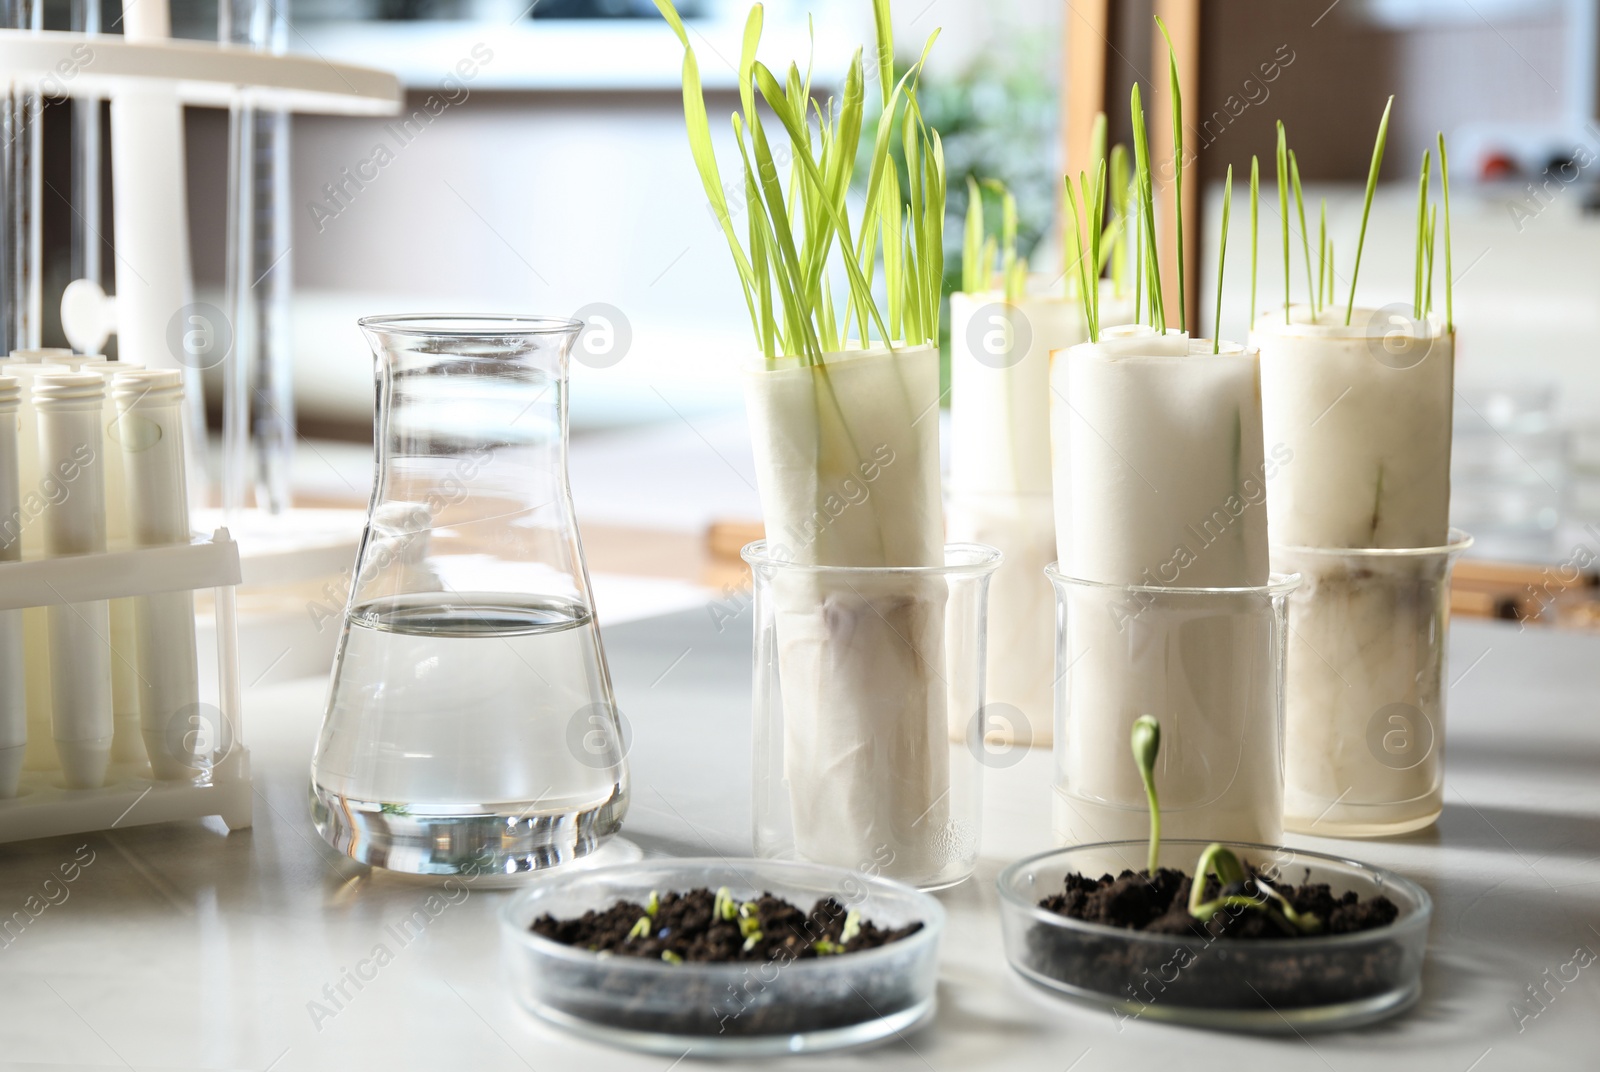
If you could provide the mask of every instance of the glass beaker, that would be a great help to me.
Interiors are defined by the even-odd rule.
[[[1045,571],[1057,594],[1057,666],[1053,827],[1058,842],[1068,845],[1139,839],[1149,835],[1149,802],[1128,742],[1133,722],[1143,714],[1155,715],[1161,725],[1161,748],[1155,774],[1164,837],[1279,844],[1282,836],[1283,764],[1282,728],[1288,598],[1301,578],[1274,573],[1265,586],[1201,588],[1108,584],[1063,575],[1054,564]]]
[[[582,323],[557,317],[444,315],[371,317],[359,321],[377,360],[376,475],[369,515],[351,582],[323,726],[312,766],[312,812],[320,834],[341,852],[370,865],[427,875],[525,873],[585,855],[618,830],[628,802],[628,782],[618,721],[572,507],[566,464],[568,357]]]
[[[1340,838],[1384,837],[1431,826],[1442,812],[1451,570],[1456,559],[1472,544],[1472,536],[1453,528],[1443,546],[1410,549],[1273,547],[1273,567],[1297,571],[1305,581],[1290,599],[1285,740],[1285,828],[1297,833]]]
[[[774,556],[765,540],[742,548],[754,580],[753,810],[755,855],[851,868],[935,890],[969,878],[978,860],[986,728],[984,673],[988,582],[1003,555],[991,546],[947,543],[942,567],[846,567],[807,565]],[[956,720],[968,727],[962,740],[950,741],[947,727]]]

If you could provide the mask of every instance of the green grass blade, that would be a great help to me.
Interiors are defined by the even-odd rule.
[[[1186,303],[1184,237],[1182,214],[1184,158],[1183,135],[1182,99],[1179,75],[1173,43],[1164,21],[1158,15],[1155,20],[1168,46],[1169,60],[1169,79],[1171,96],[1173,157],[1175,178],[1174,203],[1174,221],[1176,240],[1177,295],[1180,330],[1186,330]]]
[[[1309,307],[1313,321],[1316,319],[1319,294],[1316,281],[1313,277],[1309,252],[1309,233],[1306,225],[1302,192],[1296,156],[1292,149],[1288,155],[1290,176],[1301,233],[1308,288],[1310,298]]]
[[[1216,281],[1216,308],[1213,327],[1213,354],[1220,353],[1221,314],[1226,252],[1231,204],[1232,166],[1229,165],[1226,174],[1221,223],[1218,266]]]
[[[1327,206],[1326,199],[1322,198],[1320,209],[1319,234],[1318,246],[1319,252],[1316,284],[1317,306],[1325,304],[1327,269],[1326,257],[1328,237],[1327,232]]]
[[[1257,156],[1252,155],[1250,178],[1250,306],[1249,330],[1253,330],[1256,315],[1257,295],[1258,220],[1259,196],[1259,162]]]
[[[1428,192],[1431,169],[1431,156],[1429,150],[1425,150],[1422,159],[1417,197],[1417,209],[1414,257],[1414,286],[1413,301],[1415,318],[1420,319],[1423,315],[1424,300],[1425,244],[1428,215]]]
[[[1135,82],[1130,92],[1130,112],[1133,124],[1136,168],[1139,178],[1145,271],[1152,324],[1160,334],[1165,334],[1166,322],[1160,276],[1159,256],[1156,245],[1153,184],[1148,136],[1139,87]]]
[[[975,179],[969,175],[966,180],[968,199],[965,221],[962,255],[962,288],[965,293],[974,294],[982,290],[981,279],[982,270],[980,259],[984,237],[983,205],[980,187]]]
[[[1344,325],[1349,326],[1352,318],[1361,258],[1364,247],[1364,239],[1370,214],[1370,210],[1381,166],[1393,101],[1392,94],[1388,100],[1378,128],[1366,186],[1363,211],[1358,236],[1358,244],[1352,271],[1352,277]]]
[[[1109,191],[1112,219],[1107,229],[1108,237],[1114,235],[1109,242],[1111,253],[1111,276],[1114,294],[1119,298],[1127,292],[1129,261],[1128,253],[1131,229],[1127,226],[1128,210],[1128,186],[1129,182],[1127,152],[1124,146],[1118,144],[1111,147],[1109,158]]]
[[[1070,176],[1064,176],[1065,191],[1071,224],[1079,254],[1076,260],[1076,269],[1085,310],[1086,323],[1089,333],[1089,341],[1097,341],[1097,335],[1092,318],[1088,312],[1090,285],[1086,255],[1084,251],[1084,240],[1079,201]]]
[[[889,0],[874,0],[873,4],[879,81],[883,102],[883,113],[887,118],[891,113],[891,88],[895,83],[892,21]]]
[[[1441,172],[1444,213],[1444,288],[1446,331],[1453,334],[1453,272],[1451,246],[1451,225],[1449,171],[1444,135],[1438,132],[1437,145]]]
[[[1433,274],[1435,243],[1435,235],[1438,211],[1437,206],[1433,206],[1430,210],[1426,236],[1427,242],[1425,296],[1421,319],[1431,313],[1433,302]]]
[[[1291,256],[1288,167],[1285,125],[1280,119],[1277,123],[1276,163],[1282,237],[1284,277],[1284,295],[1283,315],[1285,325],[1290,324],[1290,274]]]

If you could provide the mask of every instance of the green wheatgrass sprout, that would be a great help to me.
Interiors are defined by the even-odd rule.
[[[1424,317],[1431,314],[1433,303],[1433,274],[1435,251],[1435,238],[1438,209],[1436,205],[1430,208],[1426,237],[1427,243],[1426,264],[1425,299],[1423,310]]]
[[[655,0],[683,47],[683,101],[691,152],[707,196],[733,256],[755,334],[770,367],[780,353],[817,366],[823,353],[843,349],[852,336],[866,346],[875,332],[883,345],[921,345],[938,339],[945,188],[943,150],[937,132],[926,127],[916,103],[915,82],[937,33],[930,36],[920,59],[896,80],[887,0],[874,0],[882,115],[872,149],[859,228],[852,230],[849,196],[862,127],[865,81],[861,49],[856,51],[845,76],[842,99],[819,105],[811,97],[810,76],[791,63],[782,80],[755,58],[764,16],[759,3],[751,9],[744,31],[739,67],[740,110],[731,117],[744,175],[748,232],[743,243],[732,222],[713,148],[697,60],[686,29],[671,0]],[[789,139],[792,164],[786,191],[756,101],[757,94]],[[889,139],[897,126],[901,129],[906,167],[905,202],[902,198],[897,168],[889,157]],[[842,268],[848,293],[842,316],[835,313],[830,275]],[[887,316],[875,297],[871,277],[882,250]]]
[[[1130,107],[1134,136],[1135,165],[1138,177],[1140,226],[1141,236],[1139,246],[1144,263],[1144,282],[1147,293],[1152,326],[1163,336],[1166,331],[1166,320],[1160,281],[1160,271],[1154,223],[1154,193],[1149,144],[1139,85],[1135,81],[1130,92]]]
[[[627,940],[632,940],[636,938],[648,937],[652,933],[653,921],[651,915],[643,915],[637,920],[627,936]]]
[[[1444,211],[1444,284],[1446,331],[1453,334],[1453,273],[1451,251],[1451,229],[1449,172],[1444,135],[1440,131],[1437,136],[1437,144],[1441,174]]]
[[[1097,341],[1100,327],[1098,282],[1103,261],[1101,246],[1105,235],[1099,224],[1104,215],[1105,198],[1106,162],[1101,160],[1092,186],[1087,176],[1079,172],[1079,192],[1075,193],[1070,175],[1064,177],[1067,205],[1076,256],[1077,273],[1089,342]],[[1082,197],[1082,213],[1079,202],[1079,193]]]
[[[1327,271],[1327,257],[1328,247],[1326,199],[1322,198],[1320,209],[1319,232],[1318,246],[1319,250],[1318,266],[1315,288],[1319,307],[1325,302]]]
[[[1149,715],[1141,715],[1133,724],[1130,739],[1131,748],[1146,791],[1150,814],[1150,837],[1147,867],[1147,873],[1154,877],[1158,869],[1160,838],[1160,811],[1154,779],[1154,769],[1160,746],[1160,728],[1158,720]]]
[[[1130,246],[1132,230],[1128,223],[1131,200],[1128,155],[1125,146],[1118,144],[1112,147],[1109,154],[1108,189],[1112,223],[1116,230],[1111,247],[1111,276],[1114,294],[1120,299],[1128,292],[1128,274],[1131,269]]]
[[[1259,158],[1253,154],[1251,160],[1250,185],[1250,313],[1249,324],[1252,330],[1256,316],[1257,298],[1258,217],[1259,195]]]
[[[1289,172],[1301,234],[1308,289],[1310,293],[1310,310],[1314,322],[1318,312],[1319,289],[1312,273],[1309,251],[1309,233],[1306,226],[1302,191],[1296,155],[1292,149],[1288,151]]]
[[[663,950],[661,954],[661,960],[675,966],[681,966],[684,962],[683,958],[678,954],[670,950]]]
[[[658,891],[652,890],[649,895],[645,907],[647,915],[652,919],[659,913],[660,900]]]
[[[1415,317],[1419,320],[1424,316],[1424,279],[1427,237],[1429,183],[1431,174],[1431,151],[1425,150],[1423,154],[1419,179],[1417,202],[1416,237],[1414,259],[1414,288],[1413,301]]]
[[[1017,255],[1017,209],[1015,197],[1000,180],[984,180],[984,186],[995,191],[1001,199],[1002,213],[1002,222],[1000,238],[1001,272],[1002,289],[1007,302],[1014,303],[1020,300],[1026,287],[1027,261]]]
[[[1324,299],[1324,304],[1331,304],[1334,300],[1334,283],[1336,276],[1335,245],[1330,237],[1327,246],[1327,289]]]
[[[1283,315],[1285,325],[1290,324],[1290,266],[1291,262],[1290,247],[1289,189],[1286,132],[1284,125],[1280,119],[1277,123],[1276,167],[1281,219],[1284,274],[1284,295]]]
[[[1223,201],[1216,285],[1216,310],[1214,320],[1213,354],[1220,354],[1221,313],[1225,262],[1231,205],[1232,165],[1227,168]]]
[[[1394,96],[1388,98],[1379,126],[1370,166],[1354,264],[1345,320],[1345,325],[1349,326],[1352,318],[1360,263],[1371,206],[1380,170]]]
[[[712,914],[713,920],[732,921],[737,914],[738,904],[736,899],[732,897],[729,887],[723,886],[715,892]]]
[[[1175,212],[1177,290],[1180,330],[1186,330],[1186,299],[1182,212],[1183,170],[1184,166],[1182,100],[1175,51],[1171,37],[1163,20],[1157,15],[1155,21],[1168,46],[1169,58],[1169,80],[1171,97],[1173,156],[1175,176],[1174,208]]]
[[[962,247],[962,290],[966,293],[977,293],[985,288],[985,278],[993,262],[984,258],[984,213],[981,192],[977,181],[969,175],[966,181],[968,197]]]

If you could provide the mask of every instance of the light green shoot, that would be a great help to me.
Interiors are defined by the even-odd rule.
[[[1079,201],[1070,176],[1064,176],[1067,211],[1073,238],[1072,247],[1076,252],[1076,271],[1089,341],[1093,342],[1098,340],[1098,300],[1097,271],[1091,270],[1090,263],[1098,251],[1094,248],[1097,240],[1094,233],[1097,229],[1092,218],[1087,220],[1089,249],[1085,249],[1084,218],[1089,213],[1080,211]]]
[[[684,963],[684,959],[678,954],[670,950],[663,950],[661,954],[661,960],[678,967]]]
[[[725,886],[718,889],[714,897],[713,914],[713,920],[731,921],[736,917],[738,910],[738,901],[732,897],[730,889]]]
[[[813,942],[812,947],[816,953],[822,956],[835,955],[841,954],[845,952],[843,947],[828,939],[824,938]]]
[[[840,938],[840,945],[846,945],[853,940],[859,934],[861,927],[861,918],[858,910],[849,910],[846,915]]]
[[[1133,234],[1129,221],[1130,196],[1129,187],[1130,180],[1127,150],[1120,143],[1111,147],[1109,158],[1108,189],[1113,225],[1118,228],[1111,250],[1111,277],[1115,296],[1120,298],[1127,294],[1131,264],[1129,253]]]
[[[1321,200],[1318,245],[1319,252],[1316,285],[1317,305],[1321,306],[1326,302],[1327,256],[1328,245],[1327,224],[1327,206],[1325,198]]]
[[[1453,333],[1453,273],[1451,249],[1451,225],[1449,172],[1444,135],[1439,131],[1437,143],[1441,173],[1444,210],[1444,285],[1446,332]]]
[[[1223,199],[1217,275],[1216,280],[1216,310],[1213,325],[1213,354],[1220,353],[1221,315],[1225,263],[1231,204],[1232,166],[1228,165]]]
[[[649,895],[645,908],[647,914],[652,920],[656,917],[659,911],[660,903],[660,899],[658,891],[652,890]]]
[[[969,175],[966,181],[968,197],[962,249],[962,289],[964,293],[974,294],[987,289],[987,277],[992,265],[982,259],[984,242],[984,212],[981,192],[978,182]]]
[[[757,945],[764,937],[763,932],[756,930],[746,936],[742,949],[745,952],[749,952],[754,949]]]
[[[1306,226],[1302,191],[1296,155],[1292,149],[1288,154],[1290,177],[1301,234],[1307,279],[1307,284],[1310,295],[1310,311],[1315,322],[1320,291],[1312,273],[1309,251],[1309,233]]]
[[[1002,211],[1002,224],[1000,238],[1002,288],[1007,301],[1014,303],[1021,299],[1025,287],[1027,268],[1026,260],[1017,255],[1017,209],[1015,197],[1004,184],[996,180],[985,180],[984,185],[997,191],[1001,197]]]
[[[1253,154],[1251,159],[1250,186],[1250,306],[1249,328],[1253,330],[1256,315],[1257,299],[1258,220],[1259,196],[1259,158]]]
[[[1165,335],[1166,325],[1155,230],[1153,179],[1148,136],[1139,85],[1134,82],[1130,96],[1130,110],[1134,133],[1134,151],[1140,198],[1141,236],[1140,248],[1144,263],[1144,279],[1151,315],[1151,323],[1159,334]]]
[[[1288,158],[1285,127],[1281,119],[1277,124],[1276,167],[1282,229],[1282,238],[1284,277],[1284,294],[1283,315],[1285,324],[1290,324],[1290,232]]]
[[[1335,242],[1330,238],[1327,245],[1327,289],[1325,297],[1325,304],[1331,304],[1334,299],[1334,286],[1336,275]]]
[[[1364,239],[1376,186],[1380,172],[1393,100],[1392,94],[1388,100],[1380,122],[1369,169],[1357,246],[1352,272],[1352,277],[1344,325],[1349,326],[1352,318],[1361,257],[1364,246]]]
[[[760,923],[759,918],[752,916],[741,916],[738,920],[738,925],[741,935],[748,938],[751,934],[760,934]]]
[[[1424,282],[1428,213],[1428,197],[1431,172],[1431,154],[1429,150],[1423,152],[1417,198],[1417,210],[1414,261],[1414,315],[1419,320],[1424,316]]]
[[[1436,205],[1431,207],[1427,228],[1426,280],[1425,287],[1425,298],[1423,310],[1423,317],[1431,314],[1433,303],[1433,274],[1435,254],[1435,236],[1437,223],[1438,209]]]
[[[650,936],[653,928],[653,918],[649,915],[644,915],[639,918],[628,934],[627,939],[631,940]]]
[[[1160,746],[1160,729],[1158,720],[1149,715],[1143,715],[1134,721],[1131,733],[1131,747],[1146,792],[1150,813],[1150,838],[1148,854],[1147,871],[1152,877],[1158,871],[1160,840],[1160,812],[1154,777],[1154,769]]]
[[[1177,299],[1179,307],[1179,330],[1186,330],[1186,302],[1184,246],[1182,217],[1184,156],[1182,102],[1180,82],[1173,43],[1164,21],[1157,15],[1155,21],[1168,46],[1172,120],[1173,160],[1175,176],[1174,205],[1174,223],[1176,238]]]
[[[1320,931],[1321,923],[1314,915],[1298,913],[1280,893],[1258,877],[1255,883],[1264,895],[1258,898],[1239,893],[1226,893],[1229,888],[1241,885],[1247,880],[1248,874],[1236,855],[1222,843],[1212,843],[1203,852],[1198,862],[1192,884],[1188,908],[1191,916],[1202,921],[1208,920],[1224,908],[1235,907],[1268,912],[1288,927],[1308,934]],[[1218,896],[1209,901],[1203,900],[1209,874],[1215,875],[1218,885]]]

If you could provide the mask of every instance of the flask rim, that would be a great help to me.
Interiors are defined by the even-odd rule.
[[[584,327],[583,322],[572,318],[534,314],[436,313],[379,314],[360,318],[356,324],[365,332],[414,337],[463,337],[556,336],[576,333]]]

